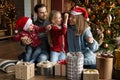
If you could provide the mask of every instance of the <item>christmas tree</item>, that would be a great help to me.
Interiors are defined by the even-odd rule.
[[[98,50],[107,51],[114,51],[114,49],[119,47],[120,45],[120,1],[118,0],[119,1],[113,0],[72,0],[75,4],[86,8],[89,14],[89,18],[90,18],[89,24],[90,26],[94,37],[98,42],[100,46],[100,49]]]

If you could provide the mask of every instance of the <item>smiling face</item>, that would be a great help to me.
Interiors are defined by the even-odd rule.
[[[48,13],[46,7],[40,7],[42,8],[38,8],[38,10],[37,14],[38,18],[43,19],[41,20],[46,20],[47,18]]]
[[[62,17],[61,19],[61,14],[60,13],[56,13],[56,16],[55,14],[52,20],[52,23],[56,25],[60,25],[61,23]]]
[[[33,31],[33,24],[30,24],[30,25],[27,30],[29,32]]]
[[[57,26],[61,24],[62,16],[61,18],[61,13],[58,11],[53,10],[50,14],[50,20],[53,25],[57,25]]]
[[[69,23],[71,25],[75,25],[76,23],[76,16],[71,14],[69,18],[68,24]]]

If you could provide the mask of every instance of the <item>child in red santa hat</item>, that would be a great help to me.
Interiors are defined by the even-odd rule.
[[[16,28],[15,32],[16,34],[13,39],[16,41],[21,41],[21,39],[26,38],[28,39],[28,44],[27,42],[25,49],[26,47],[25,58],[24,60],[27,62],[33,62],[34,63],[37,58],[40,54],[41,52],[41,47],[40,49],[41,42],[38,36],[38,33],[47,31],[51,29],[51,26],[43,27],[39,27],[35,25],[33,25],[32,20],[28,17],[22,17],[18,19],[16,23],[15,30]],[[43,60],[46,60],[47,58],[47,54],[45,58],[45,56],[45,55],[42,56],[46,59]]]
[[[52,22],[51,29],[49,32],[50,34],[50,42],[49,40],[50,46],[50,51],[51,49],[50,56],[50,60],[51,62],[55,62],[55,63],[61,60],[67,59],[66,58],[66,56],[64,48],[65,48],[65,44],[64,37],[67,31],[67,26],[68,16],[67,12],[64,16],[64,19],[62,27],[61,24],[62,20],[61,13],[58,11],[54,10],[50,13],[50,17],[49,17],[51,24]]]
[[[88,20],[89,22],[88,14],[85,8],[77,6],[75,6],[75,8],[74,6],[72,10],[71,10],[68,24],[67,37],[68,51],[71,52],[82,52],[84,56],[84,67],[87,68],[95,68],[96,64],[96,54],[93,52],[97,51],[99,46],[97,41],[93,38],[92,32],[90,31],[90,27],[87,22]]]

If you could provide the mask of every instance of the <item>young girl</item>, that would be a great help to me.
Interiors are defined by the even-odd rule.
[[[62,19],[61,15],[62,14],[58,11],[53,10],[50,14],[50,22],[52,23],[50,32],[49,33],[51,38],[50,47],[51,52],[50,57],[50,61],[55,62],[66,59],[66,55],[64,49],[64,43],[65,45],[64,41],[65,43],[64,38],[64,34],[65,36],[67,29],[67,24],[68,16],[67,12],[64,16],[64,21],[62,27],[60,26],[61,24]]]
[[[25,61],[30,62],[35,62],[35,61],[37,58],[38,57],[41,55],[40,52],[41,54],[41,47],[40,49],[41,42],[38,36],[38,33],[41,32],[45,32],[45,31],[50,29],[50,26],[45,27],[47,28],[43,27],[42,28],[37,26],[36,26],[32,24],[32,20],[30,18],[26,17],[22,17],[18,19],[16,23],[16,31],[15,29],[16,35],[15,34],[14,39],[15,41],[19,41],[25,38],[26,38],[28,42],[27,43],[26,48],[25,46],[26,51],[25,56]],[[47,60],[47,55],[46,54],[42,54],[42,57],[44,57],[43,61],[44,60]],[[19,29],[20,32],[18,32]]]
[[[96,56],[95,58],[96,54],[95,56],[94,51],[98,50],[98,45],[97,41],[93,38],[92,33],[91,33],[89,25],[87,23],[88,18],[88,14],[86,10],[84,8],[77,6],[75,6],[71,11],[69,19],[69,24],[67,32],[67,37],[68,47],[68,51],[71,52],[82,52],[84,56],[84,66],[87,68],[95,68],[96,62]]]

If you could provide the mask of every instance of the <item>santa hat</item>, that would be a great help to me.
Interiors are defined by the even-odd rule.
[[[76,6],[72,9],[71,14],[76,15],[78,15],[83,14],[87,21],[89,21],[88,13],[85,8],[77,6]]]
[[[18,33],[18,28],[22,28],[21,29],[26,31],[32,23],[32,20],[28,17],[20,17],[17,21],[15,27],[15,33]]]

